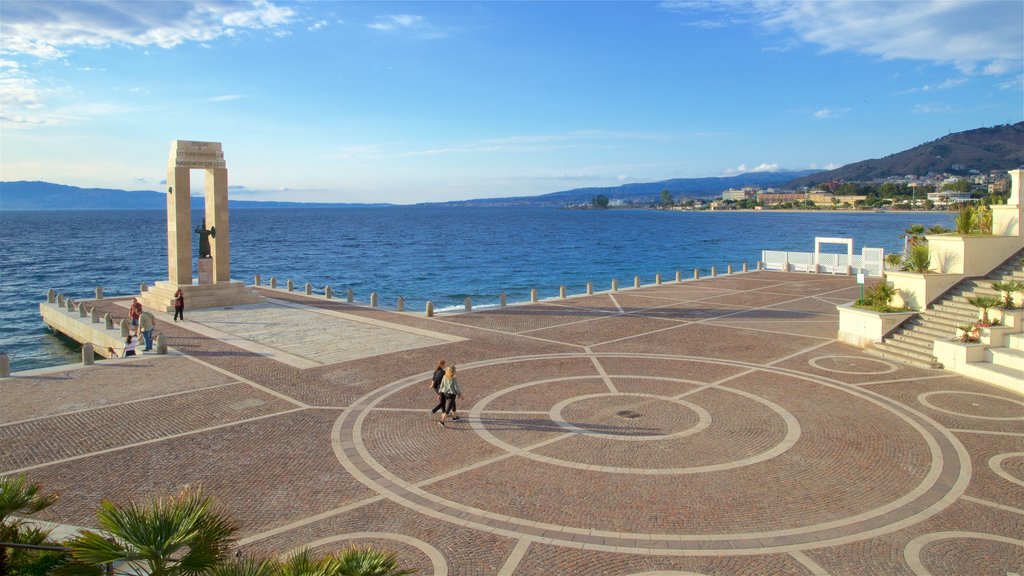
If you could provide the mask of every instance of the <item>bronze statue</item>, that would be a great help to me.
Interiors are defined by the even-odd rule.
[[[211,258],[209,237],[215,237],[215,227],[211,227],[210,229],[206,229],[205,224],[205,218],[204,218],[201,225],[197,226],[194,231],[199,235],[199,258]]]

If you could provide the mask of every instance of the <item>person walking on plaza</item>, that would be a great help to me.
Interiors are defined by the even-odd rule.
[[[438,363],[431,380],[428,384],[428,388],[432,389],[434,392],[438,401],[437,405],[431,410],[431,414],[435,414],[438,410],[443,410],[445,404],[445,400],[439,390],[440,385],[445,375],[446,360],[441,359]]]
[[[174,317],[174,321],[177,322],[179,318],[183,321],[184,297],[181,289],[179,288],[175,293],[174,307],[175,311]]]
[[[153,331],[156,325],[155,319],[151,312],[147,311],[143,311],[140,315],[138,332],[140,332],[145,341],[145,346],[144,351],[152,351],[152,339]]]
[[[132,327],[134,328],[138,326],[139,317],[142,312],[142,304],[139,302],[137,297],[132,297],[132,303],[129,309],[129,317]]]
[[[453,416],[452,421],[460,419],[456,413],[456,399],[462,399],[462,394],[456,378],[456,367],[452,365],[447,367],[445,374],[439,387],[439,391],[445,400],[445,405],[438,425],[445,427],[445,421],[449,414]]]

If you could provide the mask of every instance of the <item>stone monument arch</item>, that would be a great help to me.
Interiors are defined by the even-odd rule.
[[[209,283],[203,270],[199,271],[200,284],[230,282],[230,232],[228,216],[227,171],[221,143],[183,140],[172,141],[168,163],[167,182],[168,186],[167,213],[169,281],[181,285],[193,285],[192,237],[194,233],[191,223],[191,170],[200,169],[205,172],[204,192],[205,200],[205,226],[209,230],[210,254],[212,265]]]
[[[185,309],[200,309],[263,302],[263,297],[245,286],[243,282],[231,280],[230,249],[230,228],[228,214],[228,187],[227,170],[221,143],[189,140],[174,140],[171,145],[167,170],[167,205],[168,281],[160,281],[139,296],[145,307],[164,312],[173,312],[174,293],[181,289],[185,297]],[[193,170],[204,170],[205,227],[193,229],[191,214],[191,174]],[[198,233],[209,240],[209,257],[200,257],[197,266],[193,268],[193,235]],[[194,270],[198,272],[196,279],[193,275]]]

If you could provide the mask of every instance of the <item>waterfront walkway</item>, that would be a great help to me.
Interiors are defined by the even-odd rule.
[[[324,552],[353,544],[371,544],[397,551],[401,564],[428,574],[571,574],[1024,575],[1024,397],[953,374],[892,364],[836,342],[837,305],[858,297],[853,278],[809,274],[756,272],[436,317],[391,312],[265,288],[268,304],[187,312],[184,324],[157,315],[173,353],[16,375],[0,385],[0,474],[22,473],[63,495],[42,519],[91,528],[99,500],[145,499],[201,484],[240,524],[243,551],[284,553],[305,546]],[[442,429],[428,412],[435,399],[426,384],[439,357],[457,365],[466,398],[459,404],[463,419]],[[96,304],[119,318],[126,315],[125,301],[103,300]]]

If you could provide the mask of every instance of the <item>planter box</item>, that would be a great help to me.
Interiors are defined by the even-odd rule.
[[[955,341],[938,340],[933,343],[933,354],[939,362],[943,364],[944,368],[955,371],[970,364],[985,361],[985,352],[988,347],[986,343],[966,343]]]
[[[990,318],[999,318],[1000,325],[1015,328],[1014,332],[1024,331],[1024,309],[1015,309],[1009,310],[998,308],[994,308],[990,310]]]
[[[1003,347],[1006,335],[1019,332],[1019,328],[1002,325],[997,325],[988,327],[979,327],[980,341],[990,347]]]
[[[883,338],[906,320],[917,314],[916,312],[883,313],[855,307],[851,304],[837,305],[840,317],[840,323],[838,337],[839,341],[861,348],[865,348],[875,343],[881,342]]]
[[[885,280],[892,282],[894,287],[899,290],[900,294],[908,308],[919,311],[924,309],[933,301],[964,278],[963,274],[937,273],[921,273],[901,271],[893,272],[887,272]]]
[[[932,269],[938,272],[949,274],[959,274],[963,276],[984,276],[1024,247],[1024,237],[1019,235],[1011,236],[970,236],[948,235],[926,235],[929,247]]]

